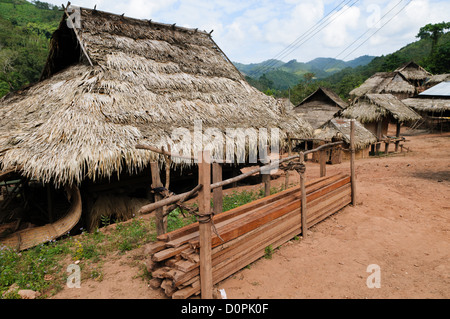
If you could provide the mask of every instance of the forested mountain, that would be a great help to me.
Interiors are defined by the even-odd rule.
[[[260,79],[263,83],[268,81],[272,83],[271,89],[280,90],[285,90],[295,85],[302,80],[306,73],[314,73],[314,77],[318,79],[327,77],[337,72],[349,67],[355,67],[368,64],[374,57],[366,55],[347,62],[341,60],[330,58],[317,58],[311,61],[305,63],[292,60],[286,63],[273,59],[253,64],[243,64],[234,62],[235,66],[245,75],[253,79]],[[261,79],[259,78],[265,76]]]
[[[32,3],[22,0],[0,0],[0,97],[11,91],[19,89],[24,86],[37,81],[39,78],[47,57],[49,41],[52,34],[56,29],[62,16],[62,12],[57,7],[44,2],[36,1]]]
[[[357,87],[376,72],[386,72],[393,71],[401,65],[413,60],[433,74],[450,73],[450,32],[446,32],[446,27],[437,40],[425,36],[393,53],[377,57],[363,56],[352,61],[342,63],[338,60],[319,58],[307,63],[310,68],[307,72],[289,71],[289,68],[285,68],[283,63],[279,61],[277,70],[267,72],[258,77],[253,77],[244,71],[249,83],[267,94],[279,97],[290,97],[293,103],[297,104],[314,91],[320,86],[328,87],[338,94],[344,99],[348,99],[348,94],[353,88]],[[340,70],[336,72],[329,66],[334,64]],[[285,64],[295,64],[291,61]],[[323,76],[326,71],[328,75]],[[297,84],[293,84],[297,80]]]

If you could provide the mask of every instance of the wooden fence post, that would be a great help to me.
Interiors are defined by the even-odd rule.
[[[306,230],[307,232],[306,216],[307,212],[306,205],[306,186],[305,188],[306,180],[304,170],[300,170],[300,179],[301,199],[301,224],[302,236],[305,238],[307,235]],[[304,153],[300,151],[300,164],[304,164]]]
[[[164,209],[165,208],[161,207],[157,209],[156,210],[155,214],[156,220],[156,225],[157,235],[161,235],[165,233],[166,231],[166,226],[164,220]],[[159,167],[157,162],[154,162],[150,163],[152,179],[152,187],[153,189],[163,187],[161,180],[160,181]],[[161,200],[162,200],[162,196],[159,194],[155,192],[154,197],[154,199],[155,203]]]
[[[327,154],[327,150],[320,150],[319,153],[320,171],[320,177],[322,177],[326,176],[326,170]]]
[[[397,122],[396,131],[396,138],[399,139],[400,138],[400,134],[401,124],[400,122]],[[397,140],[395,143],[395,152],[398,152],[399,147],[399,143],[401,143]]]
[[[267,170],[265,169],[261,171],[262,177],[262,181],[264,184],[264,191],[265,197],[270,195],[270,170]],[[269,146],[267,146],[266,157],[266,158],[268,161],[267,165],[268,164],[270,164],[269,150]]]
[[[288,138],[288,156],[290,157],[292,154],[292,141],[290,137],[289,133],[287,134]],[[289,186],[289,177],[290,173],[289,170],[286,170],[285,175],[285,188],[286,190]]]
[[[213,190],[213,208],[214,214],[218,214],[222,213],[223,207],[223,191],[222,187],[218,187]],[[213,173],[212,174],[212,182],[214,183],[223,181],[222,180],[222,166],[220,163],[214,162],[212,168]]]
[[[199,159],[198,163],[199,171],[199,184],[203,185],[203,186],[199,193],[199,232],[200,254],[200,275],[201,295],[202,299],[212,299],[213,295],[212,261],[211,242],[211,237],[212,219],[210,203],[211,191],[211,173],[210,154],[208,150],[204,152],[199,152]]]
[[[350,146],[351,156],[350,160],[351,178],[351,191],[352,205],[355,206],[356,204],[356,186],[355,165],[355,149],[354,145],[355,125],[355,120],[353,119],[351,120],[350,141]]]

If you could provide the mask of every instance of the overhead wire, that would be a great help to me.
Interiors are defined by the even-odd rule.
[[[267,62],[256,69],[257,74],[262,74],[268,70],[276,65],[278,58],[280,60],[290,54],[319,32],[356,3],[360,0],[343,0],[325,16],[301,35],[289,45],[281,51],[274,57]],[[336,13],[340,13],[332,19],[331,19],[333,15],[338,14]],[[336,11],[336,9],[342,10],[344,8],[346,9],[343,11]],[[345,8],[345,6],[352,2],[352,4]],[[313,31],[314,33],[310,35]]]

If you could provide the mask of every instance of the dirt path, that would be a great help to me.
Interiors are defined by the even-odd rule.
[[[272,259],[261,259],[220,283],[218,287],[226,291],[228,298],[446,298],[450,298],[450,217],[450,133],[406,137],[413,152],[396,157],[363,159],[356,162],[357,180],[357,206],[346,208],[310,229],[306,238],[286,243],[274,252]],[[146,282],[135,276],[139,270],[135,263],[142,251],[136,250],[124,256],[109,260],[103,265],[104,276],[102,281],[85,280],[79,289],[64,288],[54,298],[164,298],[161,293],[148,287]],[[369,275],[367,267],[371,264],[379,265],[381,288],[368,289],[366,282]],[[338,172],[348,172],[348,162],[337,165],[327,166],[327,174]],[[319,174],[318,164],[307,162],[307,178],[316,178]],[[275,181],[276,185],[285,182],[283,177]],[[299,176],[292,176],[291,182],[297,181]]]

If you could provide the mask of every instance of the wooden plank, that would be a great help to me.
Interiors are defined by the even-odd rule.
[[[273,208],[269,206],[267,210],[256,210],[250,214],[234,222],[229,224],[222,228],[218,229],[221,239],[217,235],[213,235],[212,240],[212,247],[222,244],[222,240],[227,241],[231,240],[274,219],[279,217],[288,212],[295,209],[300,209],[300,201],[293,200],[289,200],[281,205],[277,205],[277,207]],[[307,201],[316,199],[330,192],[339,187],[339,186],[348,182],[348,177],[329,185],[311,194],[307,194]],[[197,247],[199,243],[196,239],[189,242],[193,246]]]
[[[182,251],[190,248],[190,246],[188,245],[182,245],[182,246],[174,248],[171,248],[165,249],[154,254],[153,253],[152,259],[153,261],[158,262],[162,261],[181,253]]]
[[[213,220],[216,225],[220,222],[236,216],[243,213],[275,201],[289,194],[295,193],[300,191],[299,185],[280,192],[243,205],[218,215],[214,216]],[[198,231],[198,222],[194,223],[168,233],[158,236],[157,239],[163,241],[170,241],[194,232]],[[330,182],[338,179],[345,175],[339,172],[338,174],[326,177],[320,178],[310,181],[306,184],[307,192],[310,190],[313,191],[318,189]]]

